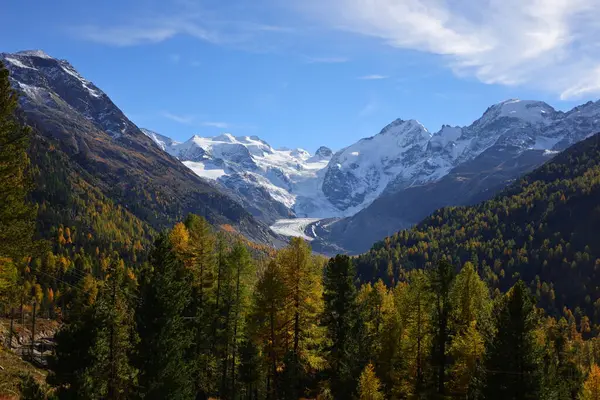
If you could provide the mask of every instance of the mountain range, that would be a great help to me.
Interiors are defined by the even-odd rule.
[[[323,252],[343,252],[357,253],[367,250],[372,243],[400,229],[413,225],[438,208],[450,205],[473,204],[491,197],[513,180],[547,161],[559,152],[600,130],[600,102],[589,102],[566,112],[558,111],[544,102],[511,99],[489,107],[479,119],[465,127],[444,126],[437,132],[432,134],[416,120],[395,120],[374,136],[363,139],[332,154],[328,148],[320,148],[314,156],[302,149],[274,149],[258,137],[236,137],[226,134],[211,138],[195,136],[182,144],[154,132],[143,130],[161,148],[177,158],[199,175],[222,184],[257,217],[272,225],[273,230],[285,235],[298,235],[313,241],[313,246]]]
[[[473,204],[491,198],[508,184],[573,144],[600,130],[600,102],[589,102],[566,112],[558,111],[543,102],[512,99],[489,107],[478,120],[465,127],[444,126],[433,134],[416,120],[396,119],[378,133],[335,152],[326,147],[319,148],[314,155],[303,149],[276,149],[256,136],[234,136],[228,133],[213,137],[195,136],[184,142],[175,141],[166,134],[137,128],[103,91],[76,71],[67,61],[55,59],[38,50],[11,54],[1,53],[0,58],[9,69],[13,86],[22,93],[21,108],[28,123],[63,152],[80,177],[88,180],[105,195],[157,229],[167,226],[190,211],[200,214],[216,225],[229,225],[254,240],[271,244],[281,243],[281,236],[300,236],[312,241],[313,248],[324,253],[346,252],[357,253],[367,250],[372,243],[400,229],[411,226],[441,206]]]

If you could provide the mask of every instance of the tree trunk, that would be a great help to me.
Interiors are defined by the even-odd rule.
[[[237,331],[239,314],[239,310],[241,306],[240,301],[240,278],[241,268],[238,262],[237,272],[236,285],[236,304],[234,319],[234,327],[232,347],[232,357],[231,380],[231,398],[235,399],[236,390],[235,389],[235,364],[236,360],[237,338]]]
[[[14,329],[14,307],[11,307],[10,326],[9,330],[8,343],[8,348],[11,349],[12,349],[12,341]]]
[[[34,357],[35,339],[35,333],[36,313],[36,307],[37,303],[34,301],[33,305],[32,322],[31,344],[31,358],[33,361]]]
[[[115,373],[114,346],[114,320],[110,322],[109,343],[109,357],[110,379],[108,383],[108,399],[114,399],[116,394],[115,385],[116,374]],[[116,306],[116,281],[115,277],[112,277],[112,303],[111,305],[113,313]]]

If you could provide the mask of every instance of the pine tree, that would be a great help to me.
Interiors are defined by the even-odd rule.
[[[20,262],[23,257],[32,253],[32,239],[35,223],[36,207],[28,203],[26,199],[31,185],[31,178],[29,174],[29,160],[27,152],[31,135],[31,130],[19,122],[16,115],[18,102],[18,94],[10,86],[8,70],[0,62],[0,259],[11,258],[16,262]]]
[[[137,319],[137,328],[140,338],[137,351],[136,364],[140,371],[139,382],[141,396],[145,398],[164,398],[180,400],[193,398],[194,388],[190,367],[185,358],[192,342],[192,337],[183,318],[183,313],[191,301],[191,288],[189,284],[189,272],[177,257],[167,234],[161,234],[156,241],[150,257],[150,266],[143,270],[141,277],[140,301],[136,315]]]
[[[449,342],[449,320],[452,307],[451,303],[450,292],[455,275],[454,268],[450,263],[445,260],[441,260],[433,270],[429,274],[429,288],[434,299],[432,320],[433,330],[433,352],[432,356],[433,364],[437,366],[436,378],[437,394],[443,396],[445,393],[445,387],[447,362],[447,346]]]
[[[131,397],[136,383],[137,370],[131,366],[132,351],[137,339],[133,323],[133,312],[130,298],[133,294],[127,290],[131,286],[122,263],[115,257],[110,266],[107,278],[101,286],[96,301],[86,307],[82,303],[65,326],[61,329],[55,338],[57,344],[54,357],[50,362],[51,372],[48,376],[48,383],[55,387],[57,395],[60,399],[122,399]]]
[[[373,365],[370,362],[364,369],[360,376],[358,384],[358,394],[360,400],[383,400],[384,397],[380,390],[381,384],[375,373]]]
[[[523,282],[519,281],[502,299],[496,312],[496,334],[489,348],[486,362],[487,382],[485,390],[485,399],[511,399],[515,400],[538,399],[539,395],[538,351],[536,347],[534,332],[536,325],[536,317],[533,302],[528,290]]]
[[[347,256],[338,255],[334,258],[330,259],[325,269],[324,280],[324,310],[323,323],[327,328],[329,342],[328,357],[329,367],[331,372],[330,383],[332,393],[335,398],[351,398],[355,389],[358,365],[358,320],[357,295],[355,283],[355,273],[351,259]]]
[[[126,399],[132,396],[134,388],[137,384],[137,371],[131,364],[134,348],[138,339],[134,326],[134,315],[130,297],[135,295],[127,290],[130,285],[126,271],[122,261],[113,261],[109,269],[109,274],[99,293],[97,302],[95,302],[93,320],[96,325],[95,340],[91,350],[93,361],[86,371],[87,379],[86,392],[94,394],[94,398],[117,399]]]

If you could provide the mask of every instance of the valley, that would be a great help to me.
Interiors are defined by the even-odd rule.
[[[38,50],[0,54],[0,343],[0,396],[30,400],[76,399],[215,399],[248,400],[348,399],[371,400],[469,398],[486,400],[525,399],[588,399],[600,397],[600,181],[600,100],[560,112],[544,102],[512,99],[492,105],[472,124],[462,127],[444,126],[433,134],[419,121],[396,119],[375,134],[335,151],[321,145],[314,154],[304,149],[275,148],[259,137],[224,133],[175,140],[177,132],[159,132],[139,127],[98,87],[69,63]]]

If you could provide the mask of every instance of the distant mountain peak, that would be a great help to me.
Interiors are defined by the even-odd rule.
[[[333,153],[331,149],[325,146],[320,146],[315,153],[315,156],[318,156],[324,158],[331,157]]]
[[[45,52],[42,50],[38,49],[36,50],[26,50],[15,53],[16,55],[34,57],[50,59],[55,59],[49,55]]]

